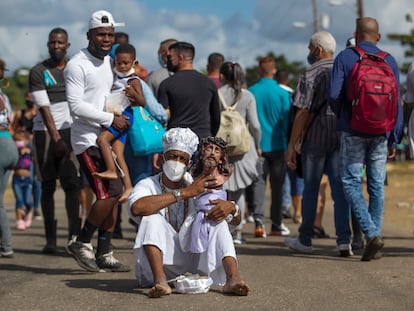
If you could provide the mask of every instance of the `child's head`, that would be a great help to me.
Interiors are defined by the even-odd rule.
[[[136,61],[136,52],[135,47],[131,45],[126,43],[124,44],[120,44],[117,48],[115,52],[115,66],[114,70],[117,75],[121,77],[129,76],[130,75],[134,73],[134,68]]]
[[[16,145],[18,148],[22,148],[29,144],[30,140],[30,135],[27,131],[23,130],[18,130],[14,133],[13,138],[15,141]]]

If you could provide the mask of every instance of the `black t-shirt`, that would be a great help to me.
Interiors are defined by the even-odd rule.
[[[200,138],[216,134],[220,124],[220,110],[216,85],[206,76],[194,70],[182,70],[175,73],[172,77],[168,78],[161,83],[158,92],[158,100],[165,108],[169,108],[171,112],[171,117],[168,123],[168,128],[181,127],[188,127],[197,134]]]

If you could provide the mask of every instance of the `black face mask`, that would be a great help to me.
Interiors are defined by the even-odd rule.
[[[110,51],[107,51],[102,49],[97,45],[91,41],[90,40],[88,47],[88,51],[94,56],[100,59],[104,59],[105,56],[109,54]]]
[[[308,62],[311,66],[314,63],[319,60],[319,58],[317,54],[318,53],[318,49],[316,47],[313,51],[308,54],[307,59]]]
[[[168,56],[167,59],[167,70],[171,72],[175,72],[174,73],[178,71],[178,64],[176,65],[173,64],[171,59],[172,58]]]
[[[50,52],[50,55],[52,59],[56,62],[60,62],[61,61],[66,57],[66,53],[60,54],[54,52]]]
[[[33,108],[34,104],[34,102],[32,101],[26,101],[25,103],[27,108],[30,108],[28,109]]]

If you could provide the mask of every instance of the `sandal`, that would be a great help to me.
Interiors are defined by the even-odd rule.
[[[330,238],[329,234],[326,233],[323,227],[314,226],[313,229],[314,234],[314,238]]]
[[[302,217],[301,215],[297,215],[295,214],[293,218],[293,222],[296,224],[301,224],[302,222]]]

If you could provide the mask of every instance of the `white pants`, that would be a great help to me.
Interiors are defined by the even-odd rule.
[[[139,286],[144,287],[148,287],[153,286],[153,276],[144,248],[145,245],[153,245],[160,249],[162,254],[164,271],[169,280],[187,272],[195,274],[206,275],[211,277],[216,285],[224,285],[226,281],[226,277],[222,262],[224,257],[230,256],[236,259],[236,255],[232,237],[229,230],[227,222],[223,221],[219,223],[212,224],[209,236],[209,244],[208,248],[204,253],[198,254],[194,254],[189,252],[191,241],[191,225],[194,219],[195,214],[189,215],[178,233],[173,228],[162,215],[158,214],[142,217],[136,238],[134,248],[134,253],[137,257],[136,268],[136,276]]]

